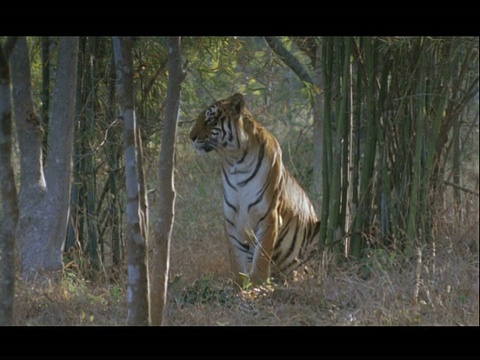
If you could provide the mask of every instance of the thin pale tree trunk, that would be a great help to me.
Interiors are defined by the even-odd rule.
[[[175,200],[174,177],[174,159],[177,119],[179,111],[181,84],[185,76],[181,68],[180,41],[180,37],[170,37],[168,40],[168,53],[169,79],[166,106],[165,119],[163,129],[161,151],[159,163],[159,197],[160,201],[159,220],[154,232],[154,251],[152,285],[151,293],[152,315],[152,325],[162,325],[163,321],[163,312],[166,301],[167,287],[168,283],[169,261],[172,227],[174,220],[174,206]]]
[[[128,312],[127,324],[132,325],[150,325],[148,266],[146,234],[149,230],[144,228],[146,224],[146,217],[142,214],[141,202],[139,198],[140,181],[143,179],[143,175],[139,176],[138,157],[138,148],[136,132],[137,124],[134,106],[133,81],[132,37],[113,37],[113,43],[117,76],[117,88],[119,96],[122,116],[124,123],[124,144],[126,175],[126,181],[127,203],[126,207],[127,227],[128,280],[127,302]]]

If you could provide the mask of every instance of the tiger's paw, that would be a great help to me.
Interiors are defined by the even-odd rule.
[[[244,273],[238,273],[233,280],[235,287],[239,290],[247,290],[253,287],[263,285],[271,285],[270,278],[271,277],[254,274],[249,275]]]
[[[235,286],[238,290],[244,290],[251,286],[250,279],[248,275],[249,274],[242,273],[238,272],[240,273],[237,273],[234,279],[233,279]]]
[[[251,285],[255,286],[260,285],[268,284],[270,283],[269,278],[269,276],[267,276],[255,273],[252,273],[250,277],[250,281]]]

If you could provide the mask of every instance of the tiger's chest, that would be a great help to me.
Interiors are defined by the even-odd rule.
[[[226,221],[234,224],[238,228],[249,228],[255,231],[255,228],[258,223],[258,219],[265,215],[269,211],[272,200],[269,195],[270,194],[268,190],[271,178],[270,173],[271,168],[268,159],[262,158],[257,156],[251,159],[245,159],[244,164],[229,164],[226,161],[222,169],[223,175],[222,181],[223,187],[223,208]]]

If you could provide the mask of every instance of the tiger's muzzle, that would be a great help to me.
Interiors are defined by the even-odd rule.
[[[211,141],[205,140],[199,140],[199,139],[195,137],[196,138],[192,138],[192,144],[196,152],[200,154],[205,154],[213,150],[215,150],[216,147],[213,145]]]

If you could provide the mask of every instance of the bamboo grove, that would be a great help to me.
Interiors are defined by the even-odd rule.
[[[323,183],[320,245],[321,249],[331,249],[339,260],[345,255],[355,258],[364,256],[366,249],[379,248],[410,256],[419,248],[434,241],[437,222],[444,205],[447,185],[461,186],[457,177],[454,183],[445,182],[451,172],[460,173],[458,160],[451,171],[453,145],[467,138],[472,134],[458,130],[478,121],[478,101],[476,119],[471,117],[464,123],[478,93],[478,39],[440,38],[336,38],[322,38],[322,62],[324,77]]]

